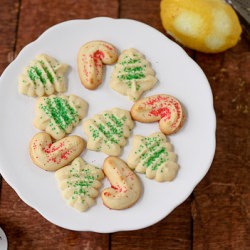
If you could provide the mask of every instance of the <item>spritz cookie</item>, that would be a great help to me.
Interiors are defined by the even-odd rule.
[[[141,183],[135,173],[129,168],[125,162],[117,157],[109,157],[104,160],[103,170],[110,182],[111,186],[110,188],[105,188],[102,192],[101,196],[104,204],[109,208],[118,210],[125,209],[130,207],[140,198],[142,190]]]
[[[111,79],[110,83],[110,87],[121,94],[129,97],[130,100],[135,101],[141,96],[143,92],[152,89],[155,84],[156,84],[157,80],[155,76],[155,73],[146,59],[143,54],[141,54],[137,49],[132,48],[123,51],[119,57],[118,61],[115,66]]]
[[[95,151],[100,151],[104,153],[109,155],[116,156],[120,155],[122,149],[125,145],[130,134],[131,129],[134,127],[134,123],[131,118],[130,112],[122,109],[117,108],[113,108],[113,109],[105,111],[99,114],[94,115],[91,119],[85,120],[83,124],[83,129],[88,138],[87,143],[87,149]]]
[[[65,166],[81,154],[84,149],[86,145],[85,141],[81,137],[77,136],[69,136],[53,143],[51,136],[44,132],[40,132],[35,135],[32,139],[30,143],[29,150],[30,156],[34,164],[43,169],[49,171],[55,171],[59,169],[64,166]]]
[[[185,120],[185,115],[184,110],[180,102],[174,97],[169,95],[163,94],[159,94],[144,98],[138,101],[132,106],[131,111],[131,115],[134,120],[145,123],[149,123],[159,121],[159,127],[162,133],[169,135],[175,133],[182,127]]]
[[[67,201],[69,205],[81,212],[83,212],[95,204],[95,200],[99,193],[98,191],[102,184],[101,181],[104,177],[103,171],[99,168],[90,164],[89,164],[80,157],[77,157],[71,164],[60,169],[56,171],[55,175],[59,185],[61,191],[63,196]]]
[[[84,118],[86,114],[88,109],[88,105],[86,101],[77,96],[73,95],[69,95],[67,96],[62,94],[57,96],[53,95],[46,97],[41,97],[37,100],[36,107],[36,116],[34,122],[34,126],[39,129],[48,133],[54,138],[58,140],[62,138],[67,134],[71,132],[75,126],[79,123],[80,120]]]
[[[18,83],[18,87],[19,93],[26,95],[35,97],[36,96],[48,96],[55,93],[64,93],[66,90],[66,83],[65,74],[68,69],[68,65],[61,63],[52,57],[45,54],[40,54],[36,56],[36,57],[28,66],[24,68],[23,73],[19,76]]]
[[[132,148],[129,154],[128,161],[128,166],[137,172],[145,174],[148,179],[154,179],[159,182],[172,181],[176,177],[179,167],[177,163],[177,159],[176,155],[173,151],[173,147],[167,140],[165,135],[160,132],[157,132],[147,136],[134,135]]]
[[[118,53],[115,47],[111,44],[104,41],[92,41],[83,45],[80,49],[78,53],[77,61],[78,67],[78,71],[82,85],[88,89],[93,90],[97,88],[102,82],[103,74],[103,64],[113,64],[117,61]]]

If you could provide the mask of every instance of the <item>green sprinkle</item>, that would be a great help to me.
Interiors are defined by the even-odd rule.
[[[51,73],[47,67],[46,67],[44,62],[43,61],[39,61],[41,64],[43,68],[43,69],[47,75],[48,80],[49,78],[50,83],[54,83],[54,79]]]
[[[46,84],[46,80],[44,79],[42,75],[42,71],[35,66],[31,67],[28,71],[29,78],[33,81],[36,86],[36,79],[38,79],[43,83],[41,84]]]
[[[162,143],[163,143],[163,139],[161,138],[157,135],[156,137],[145,137],[141,139],[141,143],[137,151],[134,152],[134,154],[138,154],[141,161],[142,159],[143,163],[143,167],[144,165],[146,168],[150,167],[153,171],[157,170],[163,163],[169,161],[168,156],[169,154],[167,150]]]
[[[52,98],[46,98],[46,105],[41,104],[40,109],[42,109],[49,118],[50,118],[56,123],[60,130],[65,131],[67,127],[77,122],[79,118],[77,111],[69,105],[68,101],[62,98],[58,97],[54,97]],[[53,123],[50,125],[53,126]]]
[[[147,167],[151,166],[152,163],[158,159],[161,154],[163,154],[168,155],[168,154],[165,148],[161,148],[160,150],[153,153],[147,160],[143,165]],[[152,170],[156,170],[158,167],[158,165],[154,165],[152,168]]]
[[[132,87],[131,80],[138,80],[143,79],[147,76],[145,75],[146,71],[146,67],[143,67],[146,65],[140,66],[137,65],[142,63],[140,59],[132,58],[126,59],[128,58],[127,56],[123,59],[125,60],[119,63],[123,66],[123,72],[120,71],[118,76],[117,77],[117,78],[125,83],[130,88]],[[137,92],[140,88],[140,86],[136,85],[136,90]],[[132,56],[138,57],[137,53]]]
[[[93,139],[95,140],[102,137],[103,136],[108,139],[104,139],[103,142],[106,144],[110,143],[113,144],[119,144],[120,139],[124,138],[123,137],[123,130],[124,122],[125,122],[127,118],[125,116],[121,118],[116,117],[114,114],[104,113],[103,116],[105,120],[106,121],[102,123],[98,123],[95,119],[94,122],[96,124],[96,128],[90,126],[89,129],[92,134]]]

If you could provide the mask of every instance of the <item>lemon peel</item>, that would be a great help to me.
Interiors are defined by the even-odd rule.
[[[161,18],[163,26],[168,33],[185,46],[198,51],[209,53],[215,53],[224,51],[236,45],[240,38],[242,30],[239,20],[235,12],[230,5],[221,0],[161,0]]]

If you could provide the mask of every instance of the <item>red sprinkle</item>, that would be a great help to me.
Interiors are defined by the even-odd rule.
[[[46,153],[51,153],[61,149],[64,145],[64,143],[62,142],[56,147],[51,145],[54,145],[51,143],[45,148],[41,149]]]
[[[94,60],[97,59],[95,60],[99,59],[103,60],[103,59],[105,56],[103,52],[99,50],[97,50],[94,54]]]
[[[159,96],[150,99],[144,104],[151,107],[151,111],[148,114],[148,116],[160,116],[161,119],[164,118],[164,120],[170,120],[171,118],[171,109],[168,107],[174,106],[177,113],[177,118],[173,124],[170,126],[175,127],[180,120],[181,118],[181,114],[180,110],[181,108],[179,102],[174,99],[170,97],[163,97],[159,95]],[[161,107],[156,107],[155,103],[156,104]],[[160,102],[160,106],[159,104]]]
[[[111,51],[114,49],[110,46],[104,44],[103,46],[110,50]]]
[[[159,97],[158,95],[155,99],[151,99],[147,102],[146,103],[147,105],[152,106],[157,102],[162,101],[162,100],[167,101],[167,98],[165,97],[163,97],[159,95]]]
[[[109,197],[110,196],[112,195],[108,192],[104,192],[104,195]]]
[[[149,114],[149,115],[158,116],[162,117],[161,118],[165,117],[166,119],[170,119],[171,115],[170,110],[167,108],[158,108],[160,109],[152,110]]]

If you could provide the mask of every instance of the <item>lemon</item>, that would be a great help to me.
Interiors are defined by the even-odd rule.
[[[223,0],[161,0],[161,18],[163,26],[169,34],[182,44],[192,49],[203,52],[210,53],[215,53],[224,51],[236,45],[240,38],[242,29],[236,14],[232,7]]]

